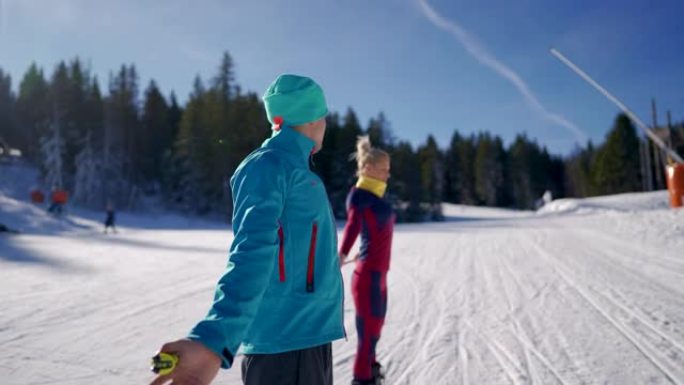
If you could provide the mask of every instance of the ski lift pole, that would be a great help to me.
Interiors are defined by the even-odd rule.
[[[581,69],[567,58],[555,48],[551,48],[551,53],[562,62],[568,66],[572,70],[600,92],[621,109],[635,124],[641,128],[648,137],[661,149],[668,155],[670,159],[680,164],[684,163],[684,159],[669,147],[628,108],[619,100],[599,84]]]

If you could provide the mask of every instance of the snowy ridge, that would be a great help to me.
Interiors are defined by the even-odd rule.
[[[102,223],[105,218],[104,208],[100,211],[81,208],[68,204],[64,207],[65,214],[59,218],[47,212],[49,198],[47,192],[43,190],[46,195],[46,202],[42,204],[34,204],[29,202],[29,192],[38,185],[38,172],[34,167],[20,163],[9,165],[0,163],[0,218],[0,222],[23,233],[40,234],[49,234],[69,232],[81,233],[85,234],[102,231]],[[153,202],[144,205],[145,207],[137,212],[117,211],[118,225],[123,228],[128,226],[151,229],[194,229],[198,228],[225,229],[230,225],[220,221],[205,218],[179,214],[162,210],[153,199],[148,199]],[[216,217],[222,216],[218,213]]]
[[[539,214],[564,213],[575,213],[582,214],[613,211],[620,212],[648,211],[650,210],[667,209],[669,206],[669,199],[667,191],[657,191],[648,193],[628,193],[616,195],[579,199],[567,198],[555,200],[544,206],[537,211]]]
[[[49,214],[43,206],[31,204],[27,202],[22,202],[4,195],[0,193],[0,222],[11,228],[19,231],[23,233],[29,232],[35,234],[52,234],[65,231],[93,230],[100,225],[97,222],[80,217],[66,216],[59,218]]]
[[[490,219],[503,218],[524,217],[532,214],[533,212],[487,207],[462,205],[458,204],[442,203],[442,210],[447,221],[455,221],[471,219]]]
[[[21,163],[14,164],[0,164],[0,172],[2,176],[0,180],[0,222],[13,229],[36,234],[52,234],[66,231],[93,230],[98,224],[81,216],[73,216],[69,215],[59,218],[47,213],[48,202],[41,204],[33,204],[29,202],[29,194],[32,189],[38,186],[38,172],[34,167]]]

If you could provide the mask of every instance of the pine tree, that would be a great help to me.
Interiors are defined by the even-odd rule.
[[[339,114],[335,112],[330,112],[326,118],[326,132],[321,150],[313,156],[312,168],[321,178],[325,186],[329,196],[333,195],[333,181],[335,178],[334,168],[337,162],[335,158],[336,154],[336,140],[339,134],[341,127],[340,118]],[[340,188],[343,183],[338,183]]]
[[[138,136],[140,149],[142,157],[139,172],[146,190],[153,192],[158,191],[158,187],[162,177],[162,165],[164,153],[170,147],[173,140],[173,129],[169,125],[169,108],[155,81],[151,80],[149,85],[145,92],[140,126],[141,132]]]
[[[168,120],[167,125],[169,129],[169,140],[164,146],[164,151],[162,161],[161,179],[162,183],[162,194],[167,202],[173,202],[176,197],[180,180],[180,169],[178,161],[177,149],[175,143],[178,137],[180,122],[183,114],[183,110],[178,104],[175,94],[172,92],[170,96],[170,103],[167,115]]]
[[[444,187],[444,171],[442,155],[433,136],[429,134],[426,144],[417,150],[420,167],[422,194],[422,201],[430,205],[429,214],[433,220],[441,220],[443,217],[441,210],[442,195]]]
[[[19,131],[16,128],[14,120],[15,98],[11,86],[11,77],[7,75],[0,68],[0,142],[4,142],[13,147],[17,147],[21,140]]]
[[[346,217],[345,199],[349,188],[355,183],[356,177],[356,164],[350,156],[356,152],[356,143],[358,138],[363,132],[355,112],[349,107],[342,120],[342,125],[337,132],[334,141],[334,146],[331,184],[330,189],[331,193],[330,198],[335,215],[339,218]]]
[[[369,122],[368,127],[365,133],[368,135],[373,146],[386,150],[391,149],[394,145],[395,139],[392,132],[390,124],[384,113],[380,112],[376,118],[371,118]]]
[[[592,178],[599,194],[613,194],[640,190],[641,182],[639,171],[639,143],[634,126],[626,115],[620,114],[616,119],[613,127],[607,136],[605,142],[597,152],[592,169]]]
[[[389,179],[389,190],[393,192],[399,202],[395,209],[397,216],[397,220],[401,222],[419,222],[424,219],[425,213],[421,206],[422,193],[421,173],[419,157],[408,142],[401,141],[391,150],[392,173],[393,177]]]
[[[563,198],[567,197],[567,181],[565,163],[563,158],[559,156],[549,156],[550,160],[549,169],[547,176],[548,190],[552,192],[554,199]]]
[[[89,131],[84,139],[84,145],[76,157],[77,168],[74,178],[74,187],[73,200],[78,203],[91,208],[102,208],[102,186],[105,182],[102,177],[102,158],[95,148],[93,132]]]
[[[541,152],[536,143],[530,142],[525,135],[518,135],[509,150],[509,155],[510,159],[509,168],[510,185],[508,187],[511,191],[512,199],[516,208],[527,209],[534,208],[535,203],[544,191],[544,185],[542,180],[547,172]]]
[[[511,199],[514,206],[523,209],[534,208],[541,197],[548,189],[554,197],[561,197],[565,195],[565,172],[564,163],[561,158],[552,157],[545,148],[540,147],[536,142],[529,140],[524,134],[517,136],[509,151],[508,175],[509,181],[506,185],[511,192]]]
[[[671,131],[672,147],[680,156],[684,156],[684,122],[682,122],[673,125]]]
[[[136,152],[137,137],[140,133],[139,124],[137,94],[137,74],[133,66],[129,67],[123,65],[116,75],[111,75],[109,81],[109,95],[105,101],[105,118],[103,151],[104,157],[102,166],[107,182],[104,188],[105,199],[114,203],[117,207],[130,208],[135,206],[139,194],[134,182],[139,179],[139,175],[136,171],[142,155]]]
[[[268,122],[266,116],[264,108],[258,95],[254,93],[250,93],[243,95],[238,93],[233,103],[235,111],[230,114],[234,117],[234,123],[235,131],[234,133],[236,145],[234,152],[235,161],[231,170],[233,170],[239,163],[243,159],[250,153],[260,146],[265,139],[269,137],[272,133]]]
[[[502,204],[503,200],[502,198],[504,185],[504,152],[501,140],[498,137],[492,138],[489,133],[479,134],[475,158],[474,170],[475,180],[475,191],[480,201],[487,206],[497,206]]]
[[[219,69],[218,73],[214,79],[212,88],[218,92],[223,102],[226,103],[230,102],[234,97],[235,90],[234,79],[235,78],[234,71],[234,65],[232,57],[228,52],[224,52]]]
[[[85,109],[82,113],[86,129],[83,145],[76,157],[76,170],[74,180],[74,191],[73,198],[75,202],[94,209],[101,209],[105,203],[104,187],[107,183],[103,165],[104,159],[102,152],[104,145],[104,106],[97,79],[94,78],[89,87],[85,103]]]
[[[591,168],[595,154],[595,150],[593,145],[590,140],[585,148],[581,148],[577,147],[565,162],[565,184],[566,188],[565,192],[567,196],[576,197],[587,197],[593,195],[595,190],[591,176]]]
[[[49,117],[49,124],[47,129],[40,137],[41,154],[40,163],[43,176],[46,183],[53,188],[71,189],[72,182],[68,167],[65,163],[65,158],[67,150],[67,138],[65,134],[69,129],[67,111],[68,113],[68,100],[65,96],[69,91],[69,79],[68,68],[64,62],[60,62],[57,66],[53,74],[49,87],[49,105],[52,113]]]
[[[38,68],[33,62],[22,79],[19,88],[15,112],[15,121],[21,133],[19,140],[16,145],[28,159],[39,164],[41,151],[40,140],[41,136],[44,135],[50,122],[50,118],[53,113],[48,101],[49,95],[48,88],[48,84],[44,77],[42,69]]]
[[[210,188],[209,184],[210,179],[208,166],[211,166],[212,158],[210,138],[207,132],[206,119],[204,114],[207,92],[204,87],[202,80],[197,76],[194,83],[194,88],[183,114],[180,125],[178,136],[175,143],[177,159],[175,161],[178,167],[179,181],[174,201],[186,210],[201,213],[207,213],[211,208],[211,198],[207,192]]]
[[[167,116],[168,120],[167,124],[170,130],[169,135],[168,141],[166,141],[167,145],[172,145],[177,135],[183,111],[183,110],[178,104],[176,96],[174,92],[172,92],[169,98],[170,102]]]
[[[457,145],[455,149],[461,162],[458,164],[456,169],[459,176],[459,178],[457,186],[460,198],[460,203],[464,204],[473,205],[478,203],[477,196],[475,190],[475,169],[476,149],[477,145],[475,136],[471,135],[471,136],[462,140],[458,141]]]
[[[93,143],[97,143],[96,149],[101,150],[104,137],[105,107],[103,97],[100,88],[98,79],[94,76],[90,82],[86,99],[85,111],[83,111],[85,126],[89,132],[93,135]]]
[[[40,141],[41,158],[42,162],[41,167],[44,182],[51,188],[64,188],[63,167],[63,161],[65,150],[65,144],[62,136],[61,121],[56,115],[45,135],[41,136]]]
[[[69,175],[69,179],[72,180],[76,170],[77,164],[76,159],[77,155],[85,145],[85,139],[88,135],[90,129],[87,125],[87,98],[91,84],[89,72],[83,68],[80,61],[77,57],[68,65],[68,81],[65,94],[56,96],[64,99],[64,117],[63,124],[66,147],[64,163],[65,163],[65,172]],[[69,183],[69,188],[74,184]]]
[[[126,181],[135,183],[140,182],[142,178],[139,172],[143,158],[141,147],[141,135],[138,102],[138,77],[134,65],[128,66],[123,65],[119,70],[116,75],[110,78],[109,95],[107,102],[109,123],[111,130],[111,141],[112,148],[123,163],[123,176]],[[130,197],[126,199],[126,205],[132,205],[136,195],[136,191],[132,189],[125,194]]]
[[[230,178],[234,171],[242,160],[260,144],[270,133],[264,112],[259,97],[254,93],[242,94],[240,88],[235,84],[234,63],[229,53],[225,52],[222,58],[217,75],[213,78],[212,87],[206,95],[205,111],[204,115],[209,118],[206,123],[213,156],[213,163],[219,167],[213,167],[209,176],[213,203],[219,212],[225,212],[232,217],[232,201],[231,192],[228,187]]]
[[[458,150],[460,143],[463,139],[458,131],[454,131],[449,146],[444,155],[444,188],[443,192],[444,200],[451,203],[461,203],[460,184],[461,177],[459,171],[461,164],[466,160],[462,160]]]

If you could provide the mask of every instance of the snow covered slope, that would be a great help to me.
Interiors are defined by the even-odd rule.
[[[451,206],[445,207],[447,222],[396,226],[389,283],[389,312],[378,352],[388,371],[388,384],[684,384],[684,210],[668,210],[664,194],[660,192],[555,202],[538,213]],[[126,214],[120,217],[121,232],[113,237],[101,234],[99,213],[77,212],[80,216],[58,221],[6,191],[0,194],[0,222],[19,223],[27,233],[0,236],[0,383],[8,385],[53,384],[144,384],[152,377],[146,365],[160,343],[183,336],[205,313],[212,298],[214,284],[224,268],[232,235],[226,224],[196,221],[172,215],[157,216]],[[347,300],[345,318],[349,339],[334,342],[335,384],[350,384],[356,343],[353,304]],[[239,368],[221,372],[215,384],[240,384]],[[348,290],[353,266],[344,266],[343,272]],[[572,209],[559,208],[572,201]]]

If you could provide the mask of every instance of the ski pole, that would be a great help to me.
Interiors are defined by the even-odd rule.
[[[179,360],[178,356],[172,353],[168,353],[160,352],[152,358],[151,363],[151,371],[157,374],[164,375],[170,374],[175,368]]]

